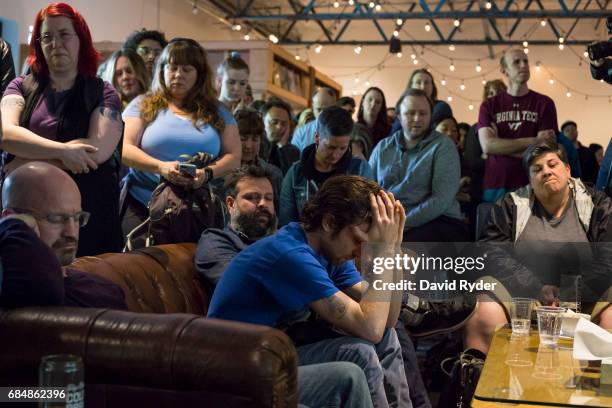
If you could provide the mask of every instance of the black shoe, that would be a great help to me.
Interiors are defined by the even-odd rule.
[[[431,301],[410,295],[408,302],[403,304],[400,313],[400,319],[405,326],[411,337],[416,338],[420,338],[453,331],[463,326],[476,310],[477,304],[476,297],[471,294],[464,294],[447,300],[439,301]]]

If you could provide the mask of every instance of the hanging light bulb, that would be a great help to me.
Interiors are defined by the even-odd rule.
[[[380,11],[382,10],[382,6],[380,4],[376,4],[375,9],[376,11]]]
[[[192,14],[196,15],[198,12],[197,0],[195,0],[193,5]]]
[[[559,50],[564,50],[564,44],[559,44]]]
[[[340,7],[340,3],[338,1],[334,1],[333,6],[334,8],[338,8]]]
[[[403,20],[400,18],[399,17],[396,21],[396,25],[401,26],[403,24]]]
[[[394,37],[398,37],[399,36],[399,32],[397,29],[393,31],[393,35]]]
[[[460,20],[456,19],[453,21],[453,25],[456,27],[459,27],[461,23]]]
[[[482,68],[479,61],[478,62],[475,68],[476,72],[481,72]]]
[[[453,97],[449,95],[447,98],[448,103],[449,102],[452,102],[453,98]]]
[[[431,30],[431,27],[429,23],[426,23],[424,27],[425,31],[428,32]]]
[[[321,44],[317,44],[314,49],[315,53],[319,54],[320,53],[321,53],[323,46]]]
[[[300,61],[301,59],[302,58],[298,55],[296,55],[295,58],[295,60]]]
[[[470,111],[474,109],[474,106],[471,102],[468,106],[468,108]]]
[[[536,66],[535,68],[537,72],[538,70],[538,73],[541,69],[541,64],[538,60],[538,62],[536,62]]]
[[[587,58],[589,57],[589,55],[587,51],[586,50],[583,54],[584,57]]]
[[[245,41],[249,41],[251,37],[250,38],[250,33],[249,35],[248,33],[244,35],[244,39]]]
[[[362,47],[363,46],[359,45],[354,48],[354,52],[359,55],[360,54],[362,50]]]
[[[462,82],[460,85],[460,90],[463,91],[467,88],[466,87],[464,83]]]
[[[570,90],[568,89],[566,93],[566,97],[569,98],[573,95],[572,94]]]
[[[413,62],[414,65],[418,65],[419,62],[418,59],[414,59]]]
[[[483,78],[481,82],[483,84],[481,85],[486,85],[486,81],[487,82],[485,78]]]
[[[410,55],[410,56],[412,60],[416,59],[416,55],[414,53]]]
[[[540,22],[540,25],[543,27],[545,27],[547,23],[546,20],[542,19]]]
[[[450,44],[449,46],[449,50],[451,51],[455,51],[455,47],[454,44]]]
[[[453,61],[451,60],[449,68],[449,69],[452,73],[455,69],[455,67]]]
[[[527,48],[528,46],[528,41],[523,41],[522,45],[523,45],[524,48]]]
[[[360,82],[360,81],[359,77],[355,77],[354,80],[354,81],[356,84]]]
[[[492,3],[488,1],[487,1],[485,5],[485,7],[488,11],[489,10],[492,8]]]
[[[366,87],[370,87],[371,85],[372,84],[368,81],[366,81],[365,84]]]
[[[348,0],[348,4],[352,6],[354,5],[354,0]]]
[[[273,43],[275,44],[279,42],[279,41],[278,37],[273,34],[270,34],[269,36],[269,40]]]
[[[528,48],[524,48],[524,50],[523,50],[525,54],[528,54],[529,53],[529,49]]]
[[[447,83],[445,79],[446,78],[442,78],[441,83],[442,86],[446,86],[446,82]]]
[[[396,53],[397,58],[402,58],[403,54],[401,52],[397,52],[399,53]]]
[[[372,1],[370,2],[369,2],[368,6],[370,7],[368,8],[372,8],[371,9],[375,7],[376,4]]]
[[[564,43],[564,36],[563,38],[562,36],[558,38],[559,43],[562,44]]]
[[[359,93],[355,90],[353,90],[352,93],[353,96],[355,96]]]
[[[553,78],[550,78],[549,80],[549,84],[551,85],[555,84],[553,83],[555,82]]]

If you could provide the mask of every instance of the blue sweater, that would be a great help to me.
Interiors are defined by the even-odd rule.
[[[415,147],[408,149],[404,146],[403,141],[404,136],[401,130],[390,137],[383,139],[375,148],[369,160],[375,180],[381,185],[384,190],[392,192],[396,198],[400,200],[406,211],[406,229],[413,228],[421,226],[443,215],[459,219],[462,218],[459,204],[455,197],[459,189],[460,173],[460,162],[457,149],[451,139],[440,133],[433,131],[424,137]]]

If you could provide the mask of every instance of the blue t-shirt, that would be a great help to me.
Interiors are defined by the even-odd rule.
[[[174,161],[179,160],[179,156],[186,154],[191,156],[199,152],[206,152],[212,154],[216,159],[219,155],[221,148],[220,136],[216,129],[208,124],[201,124],[199,128],[194,127],[191,119],[174,114],[170,109],[160,110],[156,118],[146,127],[140,142],[140,148],[149,155],[161,161]],[[130,167],[128,175],[130,186],[130,194],[144,205],[148,204],[152,192],[159,183],[160,178],[158,173],[145,172]],[[124,109],[123,118],[132,117],[140,117],[140,104],[144,96],[138,96]],[[219,102],[217,111],[227,125],[235,125],[236,122],[231,113]]]
[[[273,326],[285,323],[287,318],[307,309],[310,303],[333,295],[339,291],[349,288],[360,282],[361,277],[352,260],[338,267],[329,264],[325,259],[314,252],[307,242],[306,235],[299,223],[289,223],[274,235],[263,239],[251,245],[238,254],[231,262],[223,274],[214,292],[208,312],[209,317]]]

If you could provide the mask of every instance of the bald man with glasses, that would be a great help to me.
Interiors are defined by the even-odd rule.
[[[55,306],[94,307],[126,309],[123,290],[118,286],[99,277],[72,269],[68,266],[74,261],[78,247],[80,229],[87,226],[91,214],[81,209],[81,197],[78,187],[68,174],[55,166],[41,162],[31,162],[14,170],[5,180],[2,189],[2,217],[0,221],[0,258],[4,274],[1,284],[0,307],[15,307],[40,305]]]

